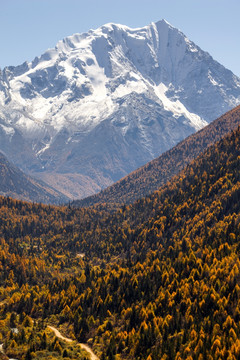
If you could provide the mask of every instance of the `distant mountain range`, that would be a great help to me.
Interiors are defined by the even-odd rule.
[[[19,169],[8,161],[6,157],[0,152],[0,195],[8,196],[19,199],[28,201],[45,203],[50,204],[61,204],[66,203],[69,199],[62,194],[51,188],[47,185],[34,179],[31,177],[26,175]]]
[[[240,125],[240,105],[217,119],[201,130],[191,135],[171,149],[152,161],[143,166],[107,188],[99,193],[81,200],[75,200],[72,204],[79,207],[91,206],[99,203],[116,204],[130,204],[137,200],[150,194],[170,180],[173,176],[177,174],[193,160],[210,146],[218,141]]]
[[[97,192],[163,153],[228,110],[240,103],[240,79],[213,59],[209,54],[203,51],[182,33],[164,20],[142,28],[132,29],[122,25],[108,24],[84,34],[76,34],[60,41],[57,45],[32,61],[16,67],[7,67],[0,72],[0,148],[12,162],[28,174],[36,176],[71,198],[82,198]]]

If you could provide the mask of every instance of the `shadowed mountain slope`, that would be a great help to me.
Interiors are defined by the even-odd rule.
[[[40,182],[25,174],[19,169],[8,161],[6,157],[0,152],[0,194],[5,196],[9,196],[15,198],[28,201],[40,202],[44,203],[59,204],[67,201],[69,199],[59,192],[51,188],[47,185],[42,182]]]
[[[240,105],[214,121],[206,127],[187,138],[170,150],[164,153],[159,157],[148,163],[99,193],[81,200],[74,201],[73,206],[90,206],[99,203],[105,203],[128,204],[153,192],[168,181],[194,159],[209,146],[221,139],[229,132],[237,127],[240,123]]]

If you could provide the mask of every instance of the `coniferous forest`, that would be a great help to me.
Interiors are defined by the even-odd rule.
[[[89,354],[80,349],[78,343],[87,343],[101,360],[124,359],[148,360],[173,359],[240,359],[240,170],[240,127],[210,147],[180,173],[152,194],[117,210],[104,204],[88,208],[74,208],[70,205],[59,207],[24,202],[2,197],[0,203],[0,341],[7,356],[19,359],[89,359]],[[64,335],[76,341],[70,344],[56,337],[48,325],[57,327]]]

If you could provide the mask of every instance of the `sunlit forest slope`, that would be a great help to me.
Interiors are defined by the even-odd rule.
[[[125,205],[118,211],[110,212],[102,206],[86,209],[77,209],[70,207],[55,207],[26,203],[6,198],[0,198],[0,339],[7,354],[24,359],[40,359],[47,351],[49,359],[66,357],[71,350],[64,348],[62,341],[51,338],[47,325],[53,325],[80,342],[87,342],[101,360],[124,359],[148,360],[173,359],[240,359],[240,260],[240,127],[210,147],[178,175],[151,195],[130,205]]]

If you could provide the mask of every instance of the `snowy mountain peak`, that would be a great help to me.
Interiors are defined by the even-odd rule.
[[[240,102],[240,80],[192,42],[179,30],[175,28],[164,19],[144,27],[133,29],[123,25],[109,23],[83,34],[74,34],[58,42],[55,48],[49,49],[30,63],[25,63],[16,67],[6,67],[0,74],[0,142],[6,145],[15,141],[19,145],[27,142],[28,152],[36,161],[35,168],[42,171],[56,169],[72,172],[72,160],[77,167],[80,148],[85,144],[87,150],[91,144],[99,144],[94,137],[89,144],[89,138],[94,134],[103,141],[112,142],[104,136],[116,137],[125,149],[130,146],[134,158],[123,160],[132,165],[120,165],[119,176],[158,155],[192,132],[199,129]],[[20,166],[30,169],[33,165],[31,160],[23,157],[17,161]],[[102,150],[102,145],[94,145],[88,152],[96,151],[98,157]],[[117,176],[113,175],[107,170],[107,178],[116,180]]]
[[[74,53],[76,57],[78,50],[81,55],[81,49],[85,49],[87,47],[92,47],[96,46],[96,50],[99,50],[98,45],[108,45],[108,48],[103,49],[109,53],[114,45],[119,46],[124,50],[135,52],[134,44],[138,48],[136,50],[146,52],[145,46],[149,46],[150,50],[156,46],[158,48],[169,47],[169,40],[172,41],[175,33],[175,43],[178,41],[178,46],[182,43],[183,47],[190,46],[197,49],[195,45],[182,34],[179,30],[175,28],[164,19],[141,28],[132,29],[124,25],[111,23],[106,24],[95,30],[90,30],[88,33],[76,34],[67,37],[59,41],[54,49],[49,49],[40,57],[35,59],[30,65],[33,69],[40,62],[53,61],[60,57],[68,56],[73,53]],[[174,47],[176,44],[172,43]]]

